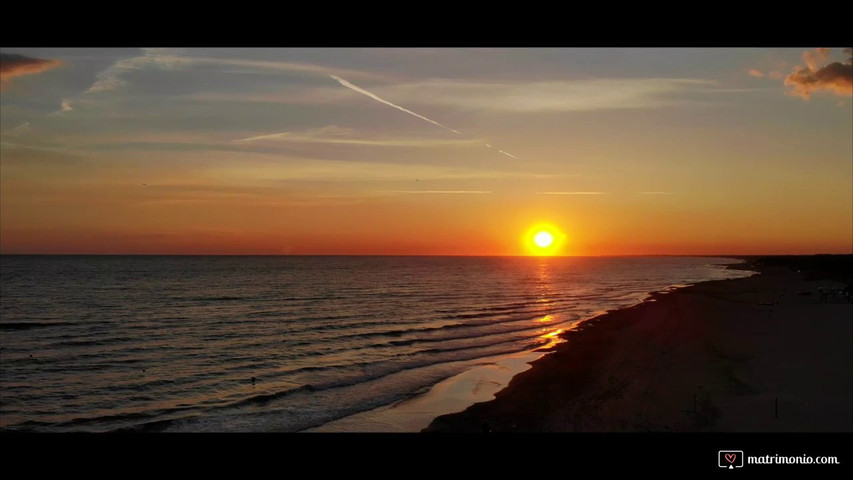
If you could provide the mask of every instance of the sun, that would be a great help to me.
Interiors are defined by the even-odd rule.
[[[554,238],[552,234],[546,231],[541,231],[536,233],[533,240],[536,245],[541,248],[546,248],[550,246],[553,242]]]
[[[566,235],[559,230],[556,226],[545,223],[540,223],[533,226],[524,233],[523,242],[529,254],[539,256],[548,256],[559,255],[566,241]]]

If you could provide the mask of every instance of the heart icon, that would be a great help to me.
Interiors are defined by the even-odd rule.
[[[736,454],[725,454],[725,459],[731,464],[733,464],[735,462],[736,458]]]

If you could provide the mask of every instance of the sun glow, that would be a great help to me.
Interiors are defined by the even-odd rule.
[[[524,243],[527,250],[531,255],[546,256],[558,255],[561,251],[566,239],[566,235],[552,225],[546,224],[537,224],[528,230],[524,236]]]

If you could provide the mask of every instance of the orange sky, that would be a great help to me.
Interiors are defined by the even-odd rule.
[[[803,50],[636,50],[630,58],[614,49],[586,50],[395,51],[275,50],[202,51],[134,50],[98,51],[23,49],[11,53],[48,60],[51,68],[12,78],[3,86],[0,155],[0,253],[527,255],[521,236],[538,221],[551,224],[567,234],[564,255],[679,255],[853,253],[853,107],[842,77],[820,91],[799,84],[788,90],[773,68],[808,76],[821,66],[804,66]],[[829,62],[842,53],[837,49],[807,58]]]

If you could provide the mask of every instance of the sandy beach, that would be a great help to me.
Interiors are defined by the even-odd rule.
[[[494,400],[473,405],[463,412],[437,417],[425,431],[516,431],[601,432],[634,431],[806,432],[853,431],[853,305],[840,297],[821,300],[820,289],[843,287],[836,279],[849,274],[850,256],[844,256],[828,270],[826,261],[808,270],[809,257],[791,257],[756,263],[753,259],[740,267],[758,271],[758,275],[740,279],[705,282],[664,294],[657,294],[642,304],[604,314],[565,334],[566,342],[556,346],[554,352],[535,361],[531,369],[514,377],[507,388],[497,393]]]

